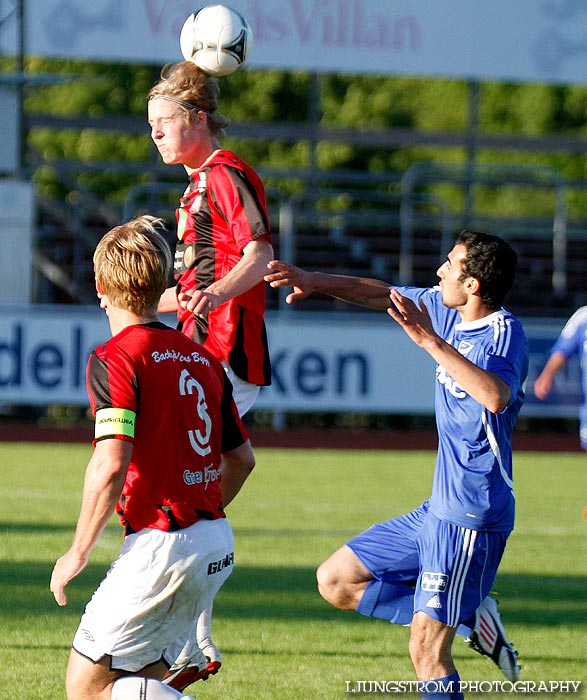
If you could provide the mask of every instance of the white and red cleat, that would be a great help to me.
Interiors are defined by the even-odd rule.
[[[507,640],[504,627],[501,621],[501,617],[497,609],[497,601],[487,596],[476,612],[476,621],[474,629],[466,640],[471,648],[481,654],[489,657],[500,669],[507,680],[514,682],[519,679],[521,668],[517,660],[518,654],[513,645]]]
[[[175,664],[171,667],[163,679],[163,683],[181,692],[187,687],[199,680],[206,680],[212,675],[216,675],[222,664],[222,658],[220,653],[216,646],[209,640],[205,640],[200,646],[201,655],[199,654],[197,659],[190,659],[190,661],[180,666]]]

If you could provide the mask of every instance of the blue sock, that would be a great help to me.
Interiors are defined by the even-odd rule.
[[[460,680],[460,676],[456,670],[451,674],[441,678],[435,679],[425,682],[420,682],[420,692],[423,700],[464,700],[464,694],[459,690]]]
[[[396,624],[407,625],[411,623],[413,615],[413,607],[414,589],[406,584],[392,584],[373,579],[368,584],[355,611],[363,615],[386,620]]]

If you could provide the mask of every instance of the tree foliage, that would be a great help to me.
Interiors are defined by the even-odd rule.
[[[302,71],[244,70],[221,79],[221,110],[236,124],[320,125],[325,128],[383,133],[390,129],[403,129],[423,133],[444,133],[455,136],[453,145],[400,144],[390,147],[356,146],[344,138],[318,141],[313,162],[310,133],[304,138],[237,138],[228,134],[225,145],[236,150],[258,168],[308,170],[314,163],[320,171],[353,171],[398,177],[416,162],[424,160],[462,165],[470,155],[466,139],[470,116],[470,94],[468,82],[460,80],[332,74],[317,76]],[[120,202],[133,184],[150,180],[156,157],[146,124],[146,94],[159,75],[159,67],[148,65],[101,63],[82,61],[28,58],[27,72],[60,74],[64,80],[51,85],[27,87],[25,109],[27,114],[45,114],[67,118],[79,116],[145,119],[144,133],[132,133],[124,129],[64,128],[58,124],[30,129],[27,142],[29,165],[45,194],[56,196],[68,188],[58,183],[51,165],[65,161],[88,165],[83,184],[105,201]],[[491,83],[479,85],[477,135],[535,137],[559,134],[581,138],[587,132],[587,86]],[[564,178],[575,181],[587,180],[586,155],[515,148],[476,148],[473,155],[478,164],[500,163],[528,168],[553,168]],[[538,213],[551,207],[537,192],[522,194],[481,188],[477,193],[480,210],[500,207],[505,214],[526,209]],[[460,206],[458,188],[444,182],[436,190],[455,207]],[[583,214],[579,197],[570,202],[576,215]]]

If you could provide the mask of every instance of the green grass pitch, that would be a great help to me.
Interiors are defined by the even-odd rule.
[[[345,698],[345,681],[414,679],[407,651],[408,630],[331,608],[317,595],[314,574],[316,566],[349,537],[374,522],[411,509],[428,495],[435,456],[430,452],[408,452],[258,449],[256,470],[228,512],[236,537],[236,570],[216,599],[213,632],[225,660],[220,674],[188,689],[201,700],[332,700]],[[12,700],[55,700],[64,698],[63,678],[71,641],[84,605],[118,551],[122,532],[114,519],[106,529],[84,573],[68,587],[69,606],[59,609],[47,588],[54,560],[68,548],[78,513],[83,475],[91,447],[80,445],[0,443],[0,649],[0,696]],[[495,585],[504,622],[520,653],[523,680],[582,680],[580,696],[587,693],[587,524],[581,513],[587,501],[587,458],[581,453],[516,453],[515,474],[518,504],[517,528],[511,538]],[[470,651],[458,637],[453,650],[462,680],[502,680],[493,663]]]

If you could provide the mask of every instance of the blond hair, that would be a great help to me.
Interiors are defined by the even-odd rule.
[[[192,111],[202,111],[206,113],[208,127],[214,136],[220,137],[224,136],[224,130],[231,121],[218,111],[218,105],[219,87],[217,79],[203,71],[190,61],[183,61],[177,64],[165,66],[161,72],[161,78],[151,89],[148,94],[149,101],[158,97],[170,99],[178,103],[188,119]]]
[[[160,297],[166,287],[171,264],[171,253],[168,243],[160,233],[160,229],[164,228],[162,219],[145,215],[110,230],[99,242],[94,253],[93,260],[97,286],[100,292],[106,295],[113,305],[139,315],[156,308]]]

